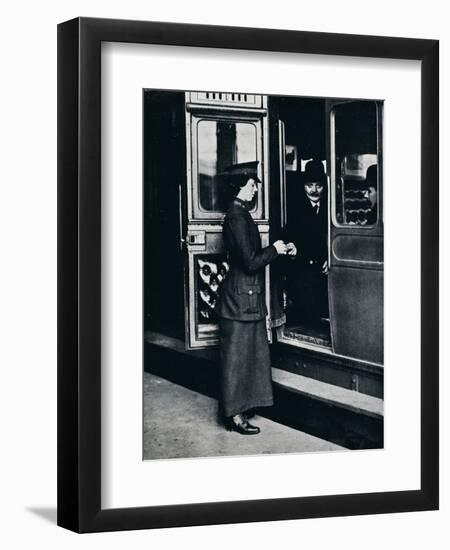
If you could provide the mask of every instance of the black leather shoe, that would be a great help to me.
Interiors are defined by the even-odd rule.
[[[232,417],[227,418],[226,422],[226,426],[229,431],[235,431],[243,435],[255,435],[260,433],[260,428],[255,426],[251,425],[246,418],[242,415],[239,414]]]

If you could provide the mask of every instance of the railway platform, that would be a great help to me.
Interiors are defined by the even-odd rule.
[[[145,436],[148,441],[161,436],[158,426],[172,426],[176,433],[172,442],[175,454],[179,452],[176,448],[184,445],[185,437],[184,428],[199,432],[197,443],[193,442],[193,446],[199,445],[202,453],[212,452],[201,441],[220,435],[221,444],[225,445],[226,436],[242,439],[259,439],[234,433],[228,435],[217,419],[218,373],[217,350],[185,352],[183,341],[148,331],[145,336],[144,355],[145,366],[144,379]],[[303,434],[303,442],[292,451],[277,451],[282,452],[301,452],[302,447],[306,451],[310,448],[307,435],[313,437],[310,441],[315,450],[338,448],[361,450],[383,448],[383,400],[354,391],[306,377],[274,367],[272,373],[274,388],[274,406],[260,410],[261,417],[257,419],[261,428],[280,426],[274,433]],[[162,448],[167,444],[160,440]],[[266,452],[278,452],[271,448]]]

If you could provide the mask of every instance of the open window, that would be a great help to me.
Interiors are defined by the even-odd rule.
[[[331,113],[333,154],[332,163],[332,170],[334,195],[333,222],[336,227],[348,227],[371,228],[377,225],[380,211],[378,198],[379,180],[378,176],[380,153],[378,145],[378,114],[376,102],[366,101],[360,101],[335,105]]]

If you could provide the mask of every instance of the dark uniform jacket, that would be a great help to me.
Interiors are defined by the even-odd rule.
[[[241,321],[255,321],[263,319],[267,314],[267,308],[265,300],[264,267],[277,257],[277,251],[273,245],[263,249],[258,229],[249,212],[246,203],[235,198],[225,217],[223,228],[223,236],[230,266],[230,271],[221,289],[217,311],[218,315],[222,318]]]
[[[294,217],[292,217],[284,231],[283,237],[286,242],[292,241],[297,246],[297,254],[295,258],[286,257],[284,261],[288,296],[291,301],[291,318],[297,317],[299,321],[314,320],[328,316],[327,276],[322,273],[322,267],[328,255],[327,242],[328,238],[327,205],[326,199],[321,198],[319,212],[316,214],[309,200],[305,197],[298,205]]]
[[[309,200],[305,198],[300,203],[296,209],[295,216],[288,224],[284,231],[283,237],[287,242],[293,241],[297,248],[297,255],[295,260],[288,259],[293,262],[299,270],[304,266],[318,265],[319,269],[327,258],[327,239],[328,235],[327,218],[327,206],[326,199],[322,198],[318,214],[316,214]]]

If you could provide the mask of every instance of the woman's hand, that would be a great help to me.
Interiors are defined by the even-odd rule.
[[[297,249],[294,243],[292,242],[290,242],[286,245],[287,249],[287,254],[291,257],[295,257],[297,254]]]
[[[287,252],[287,247],[283,240],[278,240],[273,243],[273,245],[279,255],[285,255]]]

